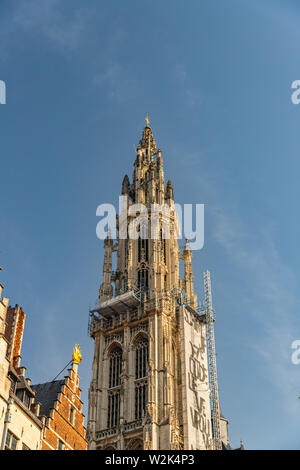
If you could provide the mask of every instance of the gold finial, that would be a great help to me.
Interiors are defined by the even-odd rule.
[[[149,126],[149,119],[150,115],[148,113],[145,118],[148,128]]]
[[[78,364],[83,361],[82,360],[82,359],[80,347],[78,344],[75,344],[73,351],[72,359],[73,363]]]

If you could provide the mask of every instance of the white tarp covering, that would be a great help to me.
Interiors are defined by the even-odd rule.
[[[181,357],[183,377],[183,413],[184,435],[184,449],[189,450],[197,450],[212,449],[212,443],[211,416],[209,393],[209,387],[205,325],[193,313],[189,311],[182,305],[180,311],[181,345]]]

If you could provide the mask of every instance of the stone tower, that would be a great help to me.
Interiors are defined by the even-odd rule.
[[[117,234],[115,242],[109,234],[104,243],[105,250],[102,283],[99,292],[99,302],[90,314],[90,333],[94,340],[94,356],[92,370],[92,379],[89,391],[89,404],[87,436],[90,449],[151,449],[155,450],[182,449],[212,449],[211,427],[205,325],[197,311],[197,299],[194,292],[191,250],[187,239],[181,253],[177,239],[177,219],[174,208],[174,194],[171,180],[165,186],[162,152],[157,146],[151,129],[148,124],[144,129],[137,151],[132,180],[126,175],[122,184],[122,211],[117,218]],[[180,279],[180,265],[182,261],[184,276]]]

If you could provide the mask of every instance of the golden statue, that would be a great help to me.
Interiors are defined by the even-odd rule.
[[[75,344],[73,351],[72,359],[73,363],[78,364],[83,361],[82,360],[82,359],[80,347],[78,344]]]
[[[149,119],[150,115],[148,113],[145,118],[148,128],[149,126]]]

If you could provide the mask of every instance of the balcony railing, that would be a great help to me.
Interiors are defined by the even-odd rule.
[[[110,437],[116,435],[120,430],[120,426],[116,426],[112,428],[109,428],[99,431],[96,432],[96,439],[102,439]],[[124,424],[124,432],[128,432],[134,430],[142,428],[143,424],[142,423],[142,419],[138,419]]]
[[[96,438],[99,439],[107,438],[114,435],[118,433],[118,428],[117,426],[115,427],[96,432]]]
[[[142,427],[142,419],[140,419],[127,423],[124,424],[124,431],[126,432],[137,429]]]

